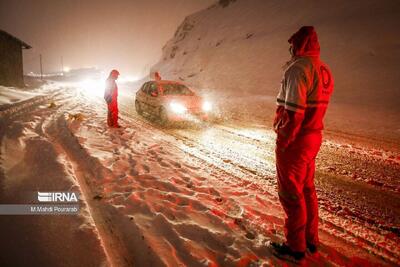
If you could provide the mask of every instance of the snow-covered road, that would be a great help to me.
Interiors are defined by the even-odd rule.
[[[80,229],[86,229],[87,239],[76,237],[76,229],[67,227],[63,217],[46,217],[48,223],[69,229],[62,231],[80,251],[75,258],[83,257],[88,244],[94,248],[86,266],[98,266],[106,262],[114,266],[241,266],[269,264],[280,265],[285,264],[273,257],[267,245],[270,240],[282,240],[284,215],[277,197],[274,162],[274,134],[268,126],[236,120],[232,120],[199,127],[180,127],[162,128],[158,124],[137,115],[133,107],[133,98],[120,97],[121,122],[123,129],[111,130],[106,127],[106,109],[101,97],[85,93],[70,85],[53,84],[54,88],[47,88],[41,97],[21,104],[14,104],[0,111],[1,125],[1,200],[22,202],[25,191],[79,188],[84,198],[81,216],[69,217]],[[363,265],[370,264],[395,265],[400,263],[399,235],[400,219],[400,157],[396,149],[384,150],[343,138],[336,138],[333,133],[324,144],[318,159],[316,182],[320,201],[321,224],[320,229],[322,245],[319,257],[307,257],[309,265]],[[13,261],[12,248],[17,247],[11,244],[3,260],[8,263]],[[54,259],[67,255],[69,250],[56,249]],[[25,246],[38,235],[31,232],[26,238]],[[61,238],[50,234],[48,243],[55,243]],[[1,217],[1,229],[10,229]],[[82,121],[69,115],[83,114]],[[35,256],[46,257],[39,248]],[[32,172],[32,165],[40,171]],[[52,100],[56,106],[48,107]],[[16,234],[17,226],[10,234]],[[2,241],[1,248],[8,246]]]

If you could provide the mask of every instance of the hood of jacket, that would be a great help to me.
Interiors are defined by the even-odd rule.
[[[315,56],[319,57],[320,53],[320,47],[317,34],[313,26],[303,26],[295,33],[289,38],[288,42],[292,45],[293,51],[293,56],[297,57],[308,56]]]

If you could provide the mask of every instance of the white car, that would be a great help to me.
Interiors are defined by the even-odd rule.
[[[208,120],[212,112],[213,108],[210,102],[205,100],[185,85],[179,82],[163,80],[157,81],[149,81],[143,84],[140,90],[136,94],[135,107],[138,114],[143,115],[144,112],[158,117],[163,124],[173,121],[183,121]]]

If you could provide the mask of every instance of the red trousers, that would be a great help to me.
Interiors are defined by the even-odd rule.
[[[117,127],[118,125],[118,103],[117,101],[113,99],[108,105],[108,112],[107,123],[109,127]]]
[[[316,194],[314,182],[315,168],[315,159],[320,149],[322,137],[321,133],[317,132],[298,136],[283,152],[279,145],[276,148],[276,163],[278,182],[278,192],[280,201],[286,214],[285,225],[285,234],[288,246],[294,251],[302,252],[306,250],[306,242],[317,245],[319,241],[318,236],[318,202]]]

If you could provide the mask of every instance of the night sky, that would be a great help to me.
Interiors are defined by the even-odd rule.
[[[4,30],[19,38],[34,47],[24,52],[24,73],[39,72],[39,54],[43,55],[44,72],[55,72],[61,70],[61,56],[65,67],[75,68],[86,67],[96,67],[107,70],[111,68],[117,68],[126,76],[140,77],[147,74],[150,67],[157,62],[161,55],[161,50],[164,45],[173,35],[176,29],[186,16],[212,5],[216,0],[129,0],[118,0],[112,1],[94,0],[0,0],[0,29]]]

